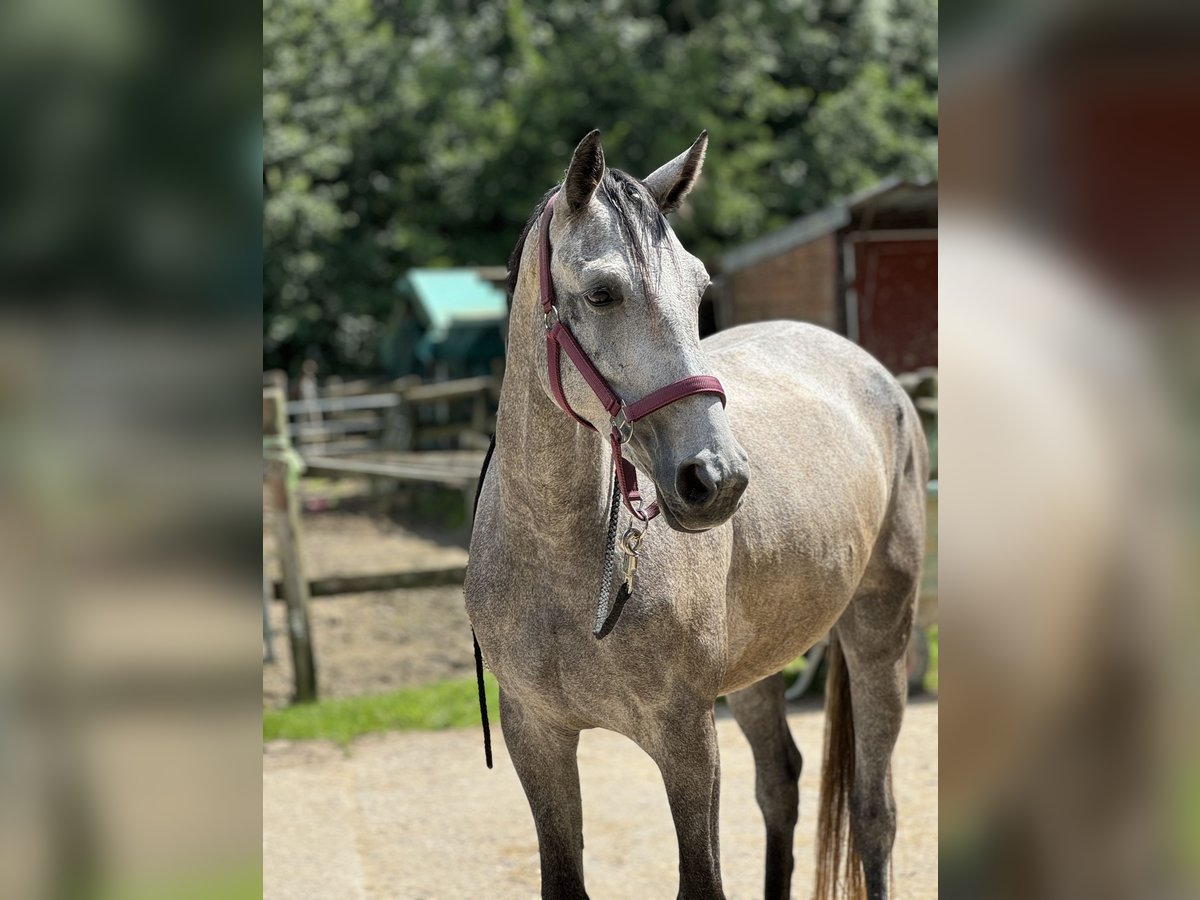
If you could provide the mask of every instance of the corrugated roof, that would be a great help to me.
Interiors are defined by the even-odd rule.
[[[854,215],[864,207],[884,199],[888,194],[896,194],[896,199],[902,202],[905,195],[928,188],[936,182],[914,183],[893,177],[854,194],[829,207],[798,219],[769,234],[731,250],[721,260],[722,274],[739,270],[808,242],[819,236],[833,232],[850,224]]]

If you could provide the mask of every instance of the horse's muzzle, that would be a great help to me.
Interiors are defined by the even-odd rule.
[[[703,531],[724,523],[737,511],[749,482],[749,465],[742,452],[736,458],[730,459],[705,451],[682,462],[677,468],[672,491],[662,493],[660,485],[660,501],[665,498],[664,512],[670,525],[677,530],[693,532]]]

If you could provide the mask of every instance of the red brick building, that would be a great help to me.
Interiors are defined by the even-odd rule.
[[[800,319],[828,327],[860,343],[896,373],[937,364],[937,184],[890,180],[832,207],[796,221],[775,232],[732,251],[723,258],[712,310],[717,330],[749,322],[776,319]]]

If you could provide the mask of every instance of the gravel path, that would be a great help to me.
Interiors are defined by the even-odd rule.
[[[485,770],[478,730],[430,733],[398,733],[360,738],[347,753],[330,744],[273,742],[265,747],[263,776],[264,900],[345,900],[393,898],[408,900],[478,897],[500,900],[538,897],[537,843],[528,807],[500,736],[496,736],[496,769]],[[592,900],[671,898],[677,889],[675,836],[660,778],[651,760],[625,738],[602,730],[583,733],[579,753],[584,805],[585,865]],[[900,829],[894,859],[895,896],[909,900],[937,897],[938,780],[937,753],[938,705],[923,699],[910,705],[896,752],[894,778]],[[753,763],[749,748],[732,718],[717,721],[722,755],[721,839],[725,886],[730,900],[761,897],[763,830],[753,795]],[[793,896],[811,896],[813,847],[823,716],[819,707],[799,709],[788,718],[806,760],[802,780],[801,818],[796,835],[797,868]]]

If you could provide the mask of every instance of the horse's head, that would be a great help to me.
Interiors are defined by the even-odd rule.
[[[702,263],[683,248],[664,216],[678,207],[699,177],[707,145],[707,133],[702,133],[689,149],[642,180],[606,167],[598,130],[591,133],[576,148],[555,204],[550,226],[551,270],[559,316],[609,384],[627,404],[688,376],[712,374],[698,339],[698,307],[710,279]],[[702,531],[725,522],[737,509],[749,480],[748,456],[734,437],[720,399],[712,394],[696,394],[669,404],[637,422],[625,450],[643,472],[653,477],[660,506],[669,525],[680,531]],[[574,366],[563,361],[562,386],[572,408],[604,435],[610,431],[610,417]],[[549,378],[543,374],[544,385],[550,394]]]

